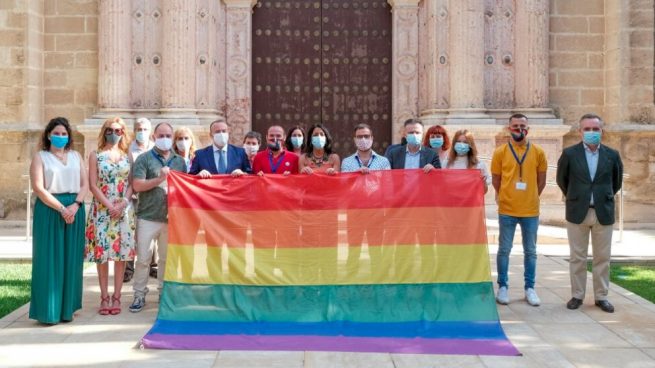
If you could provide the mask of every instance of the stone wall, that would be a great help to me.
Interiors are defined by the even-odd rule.
[[[42,120],[43,88],[43,2],[35,0],[16,1],[0,1],[0,143],[0,194],[0,201],[3,205],[5,214],[10,213],[13,208],[24,205],[25,199],[23,192],[27,186],[27,180],[23,175],[27,174],[31,155],[35,144],[35,131]]]
[[[569,125],[575,128],[581,115],[588,112],[594,112],[604,117],[606,124],[604,143],[619,150],[623,159],[625,172],[629,176],[624,183],[625,205],[625,220],[637,225],[655,223],[655,194],[655,147],[655,110],[653,90],[654,36],[654,0],[589,0],[585,1],[553,0],[551,4],[550,29],[550,101],[557,114]],[[565,137],[565,147],[579,141],[578,133],[573,131]]]
[[[549,57],[550,67],[549,81],[550,85],[550,102],[556,113],[565,123],[570,124],[577,121],[580,116],[587,112],[593,111],[604,115],[604,100],[605,96],[604,81],[604,35],[605,31],[604,0],[571,1],[567,0],[552,0],[550,6],[550,53]]]
[[[23,208],[28,180],[22,176],[28,174],[31,157],[38,147],[41,131],[49,119],[58,116],[67,117],[73,125],[79,124],[94,112],[97,100],[97,0],[8,0],[0,2],[0,142],[0,170],[3,174],[0,178],[0,201],[4,202],[5,212]],[[83,142],[81,135],[76,135],[77,143]],[[84,144],[76,144],[76,148],[82,148]]]
[[[44,78],[44,115],[46,120],[56,116],[66,116],[72,124],[76,125],[81,123],[95,112],[97,100],[98,60],[98,38],[97,34],[98,20],[98,0],[48,0],[45,7]]]

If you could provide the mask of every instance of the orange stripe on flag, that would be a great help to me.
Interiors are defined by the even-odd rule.
[[[214,211],[174,207],[169,210],[169,241],[176,244],[191,245],[195,243],[239,248],[251,243],[257,248],[271,248],[276,247],[289,248],[334,247],[340,244],[360,245],[365,243],[371,246],[402,244],[407,245],[426,244],[487,244],[485,224],[479,220],[484,214],[484,207],[466,208],[398,208],[367,210],[284,211],[280,212],[262,211]]]

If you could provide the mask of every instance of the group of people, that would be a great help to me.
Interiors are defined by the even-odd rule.
[[[300,125],[286,131],[278,125],[270,126],[264,139],[258,132],[247,132],[240,147],[230,144],[230,126],[222,119],[209,125],[210,146],[196,150],[196,139],[187,127],[175,129],[168,123],[159,123],[153,128],[147,118],[138,119],[131,134],[122,118],[106,119],[99,131],[97,149],[88,155],[88,171],[80,154],[74,151],[71,127],[65,118],[53,118],[43,131],[40,148],[31,164],[30,173],[37,198],[34,213],[33,269],[30,317],[48,325],[72,320],[74,312],[81,308],[83,260],[96,263],[101,294],[98,314],[115,315],[121,313],[121,293],[125,275],[133,273],[134,299],[128,310],[139,313],[145,306],[149,271],[154,257],[160,266],[156,277],[161,288],[165,271],[168,238],[167,177],[171,170],[206,178],[212,175],[328,174],[397,169],[420,169],[427,173],[439,168],[479,170],[486,191],[491,183],[496,191],[499,209],[498,304],[508,304],[508,265],[516,225],[521,226],[525,259],[525,296],[530,305],[540,305],[535,289],[536,247],[540,195],[545,187],[547,164],[544,151],[526,138],[529,130],[527,117],[516,113],[509,120],[510,141],[495,150],[491,164],[491,174],[479,156],[471,131],[459,130],[450,138],[443,126],[432,126],[424,133],[423,121],[411,118],[404,123],[403,143],[390,146],[383,156],[373,150],[373,128],[365,123],[354,127],[353,138],[357,151],[342,160],[332,149],[333,139],[327,127],[321,124],[312,125],[306,132]],[[613,196],[621,185],[621,162],[617,152],[601,144],[602,119],[587,114],[581,121],[582,143],[563,151],[556,180],[567,197],[567,218],[571,249],[572,298],[567,307],[577,309],[584,298],[584,275],[588,238],[591,230],[594,250],[594,268],[596,304],[608,312],[611,306],[607,301],[609,249],[613,219]],[[113,293],[109,293],[109,260],[114,262]],[[89,190],[94,197],[86,217],[84,200]],[[581,174],[585,156],[589,164],[586,178]]]

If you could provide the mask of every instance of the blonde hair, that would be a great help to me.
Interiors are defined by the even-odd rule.
[[[451,142],[451,148],[448,154],[448,167],[450,167],[454,164],[457,154],[454,148],[455,144],[457,143],[460,136],[464,136],[466,139],[466,143],[469,143],[470,149],[467,154],[468,160],[468,169],[476,168],[479,162],[477,150],[473,135],[472,133],[465,129],[462,130],[458,130],[454,135]]]
[[[180,127],[174,132],[173,141],[173,150],[176,154],[181,155],[177,147],[176,143],[178,139],[181,135],[185,133],[189,135],[191,139],[191,145],[189,149],[189,159],[191,160],[194,158],[196,149],[195,141],[195,137],[190,129],[186,127]]]
[[[122,138],[118,144],[119,150],[127,155],[131,138],[126,125],[124,121],[119,117],[115,117],[105,120],[100,130],[98,137],[98,151],[102,151],[107,143],[105,136],[106,129],[110,128],[112,124],[116,123],[120,125],[123,132]]]

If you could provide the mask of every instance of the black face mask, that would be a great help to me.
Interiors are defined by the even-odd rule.
[[[279,140],[276,139],[274,142],[275,143],[268,143],[267,145],[272,151],[276,151],[276,152],[280,150],[281,149],[281,145]]]
[[[527,130],[525,129],[520,129],[519,132],[513,131],[511,131],[511,135],[513,140],[517,142],[521,142],[525,137],[527,134]]]

